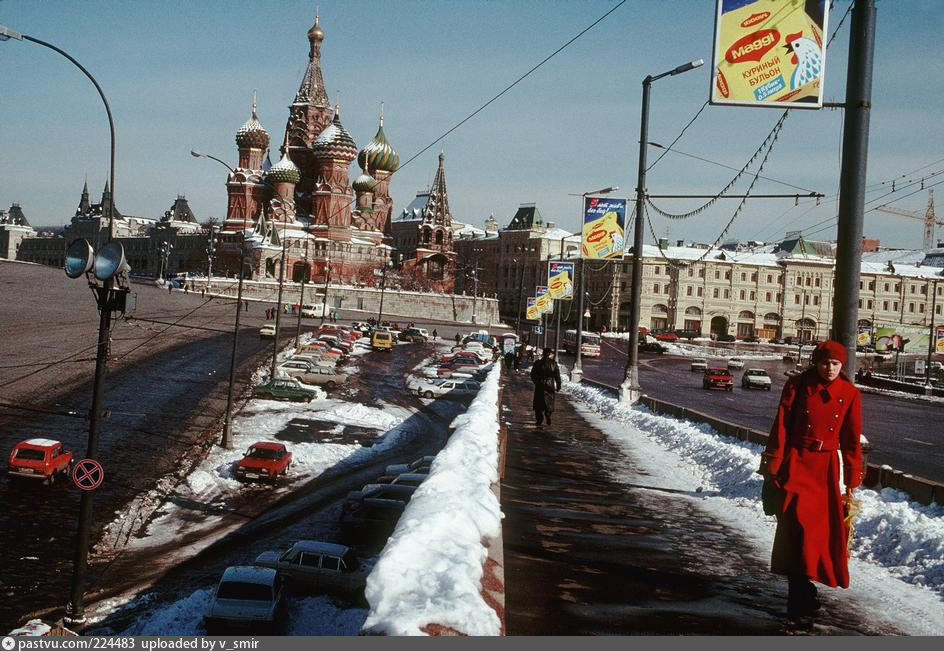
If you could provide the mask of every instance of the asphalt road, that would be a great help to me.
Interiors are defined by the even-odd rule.
[[[746,366],[764,368],[773,379],[772,391],[745,390],[740,387],[741,371],[734,369],[735,387],[733,392],[703,390],[701,373],[690,372],[690,357],[644,353],[640,357],[640,383],[644,393],[656,398],[695,409],[719,418],[764,431],[769,430],[790,365],[777,360],[747,360]],[[944,483],[944,426],[944,403],[863,393],[863,432],[874,447],[868,462],[889,465],[902,471]],[[582,358],[584,377],[616,386],[622,382],[626,357],[624,349],[605,342],[601,358]],[[562,362],[569,367],[573,364],[572,356],[562,355]]]

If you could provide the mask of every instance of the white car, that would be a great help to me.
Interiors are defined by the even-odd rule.
[[[764,369],[752,368],[744,371],[742,378],[742,388],[747,389],[756,388],[769,391],[771,390],[772,382],[770,377]]]
[[[414,392],[416,395],[427,398],[441,397],[458,398],[466,398],[475,396],[480,389],[480,385],[477,381],[466,379],[455,378],[451,379],[436,380],[425,382],[417,383]]]
[[[255,559],[255,566],[274,569],[291,583],[293,588],[316,592],[339,593],[347,595],[354,594],[363,589],[368,575],[373,567],[373,558],[363,562],[355,557],[353,549],[347,546],[319,541],[303,540],[297,542],[285,552],[265,551]]]
[[[706,358],[696,358],[691,361],[690,372],[703,371],[707,370],[708,363]]]
[[[727,369],[744,368],[744,362],[742,358],[737,357],[733,357],[728,359],[727,364]]]
[[[275,324],[265,324],[261,326],[259,332],[260,338],[275,338],[276,333]]]
[[[274,569],[260,567],[236,566],[227,568],[214,592],[208,609],[204,617],[204,623],[208,633],[216,634],[225,629],[238,628],[250,631],[253,634],[277,634],[285,612],[285,590],[283,580]]]

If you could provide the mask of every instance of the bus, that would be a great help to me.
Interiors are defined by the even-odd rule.
[[[595,333],[584,331],[581,337],[581,355],[588,357],[599,357],[601,354],[601,336]],[[566,352],[570,354],[576,354],[577,333],[575,329],[565,331],[563,339],[563,346]]]

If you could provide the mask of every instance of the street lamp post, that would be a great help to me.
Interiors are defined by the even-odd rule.
[[[295,343],[296,347],[300,346],[301,324],[304,303],[305,285],[310,271],[308,253],[308,240],[306,237],[305,246],[305,268],[301,280],[301,284],[297,312],[296,337]]]
[[[392,260],[387,259],[382,266],[381,285],[381,290],[377,322],[378,328],[381,322],[383,311],[383,305],[387,270],[393,266]]]
[[[236,308],[228,383],[226,412],[224,418],[224,424],[220,446],[226,449],[232,449],[231,434],[231,425],[234,394],[235,372],[241,314],[243,304],[242,295],[245,258],[245,230],[241,230],[240,237],[240,259],[239,263]],[[236,173],[227,163],[217,157],[194,150],[190,150],[193,157],[204,157],[216,161],[228,169],[234,175]]]
[[[579,259],[578,288],[578,299],[576,345],[575,361],[570,378],[572,382],[579,382],[582,378],[582,347],[585,280],[586,265],[582,253]],[[587,196],[611,193],[619,189],[616,185],[594,191],[571,196],[581,196],[581,211],[585,210],[585,201]],[[582,212],[578,223],[582,226],[584,217]]]
[[[513,257],[512,262],[516,264],[520,265],[519,283],[519,290],[516,323],[516,332],[519,338],[519,344],[521,340],[521,330],[520,326],[522,311],[523,287],[524,267],[524,263]]]
[[[206,288],[208,292],[211,287],[212,271],[212,264],[215,251],[214,235],[215,233],[214,225],[212,222],[209,227],[209,239],[207,251],[208,257],[208,268]]]
[[[643,80],[638,172],[636,194],[636,207],[634,225],[633,267],[631,293],[630,333],[628,348],[628,357],[619,396],[620,401],[632,403],[637,401],[641,394],[638,373],[638,333],[641,314],[642,258],[644,219],[643,221],[646,186],[646,159],[648,135],[649,101],[651,82],[667,76],[677,75],[702,66],[704,61],[699,59],[679,66],[671,70],[654,76],[650,75]]]
[[[96,362],[91,405],[89,415],[89,433],[86,457],[94,460],[98,455],[98,443],[106,374],[112,312],[115,308],[116,280],[112,277],[104,281],[103,285],[95,287],[100,316]],[[84,589],[92,510],[93,491],[82,491],[70,594],[70,600],[67,606],[65,621],[69,627],[78,630],[84,628],[86,621],[84,610]],[[15,40],[26,40],[55,51],[73,63],[93,84],[103,103],[108,119],[110,134],[110,160],[109,183],[111,194],[108,210],[108,244],[114,239],[115,174],[115,130],[110,106],[100,85],[87,69],[65,51],[49,43],[0,25],[0,41]]]

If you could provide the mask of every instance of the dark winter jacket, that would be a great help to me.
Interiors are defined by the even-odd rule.
[[[530,376],[535,386],[533,404],[533,409],[538,412],[552,413],[554,408],[555,393],[561,388],[562,383],[558,364],[552,358],[544,357],[532,365]]]

